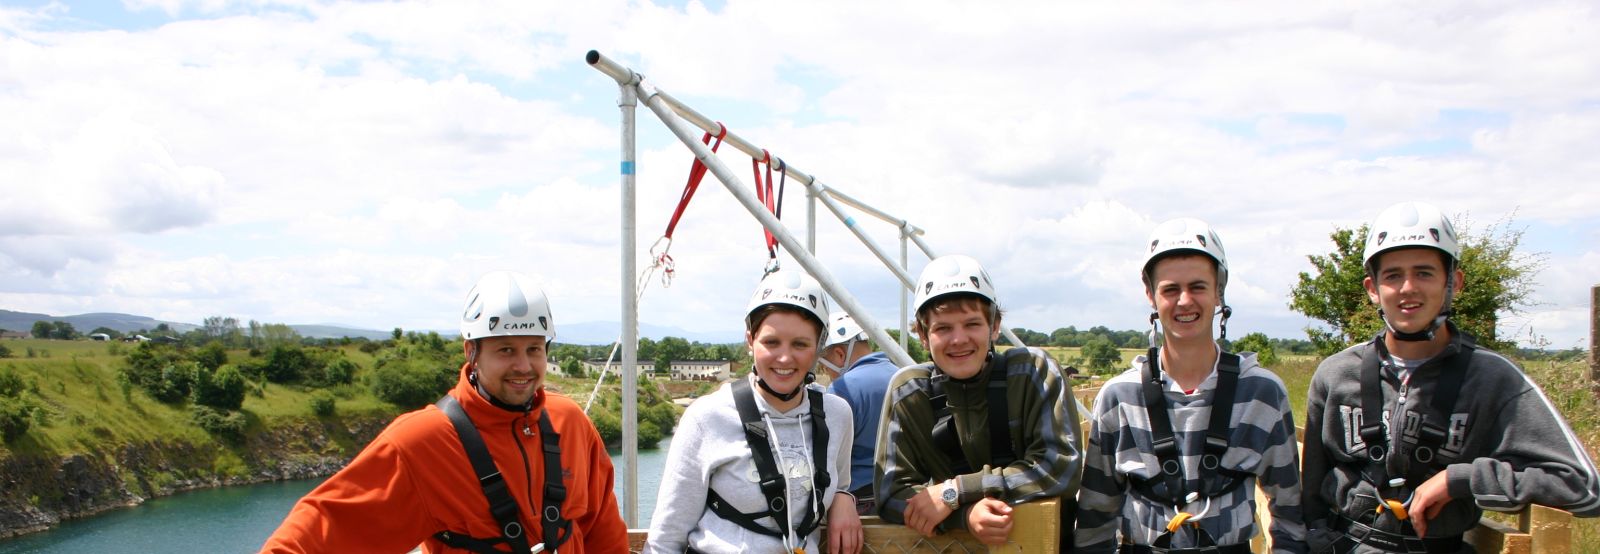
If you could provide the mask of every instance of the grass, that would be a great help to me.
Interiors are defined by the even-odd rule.
[[[7,368],[19,375],[39,401],[42,408],[29,432],[15,442],[0,447],[0,454],[65,455],[108,452],[120,445],[166,441],[221,448],[225,445],[192,423],[188,404],[171,405],[158,402],[134,386],[126,388],[117,379],[126,354],[134,345],[81,340],[71,341],[24,339],[4,341],[13,357],[0,359],[0,368]],[[259,393],[248,393],[241,408],[255,429],[284,420],[314,418],[309,404],[313,390],[267,383]],[[360,365],[354,384],[334,388],[337,414],[346,415],[393,415],[400,410],[376,398],[360,383],[373,358],[353,347],[346,347],[343,354]],[[239,471],[240,459],[223,454],[213,462],[220,475],[233,475]],[[229,351],[229,361],[242,361],[248,356],[245,351]]]

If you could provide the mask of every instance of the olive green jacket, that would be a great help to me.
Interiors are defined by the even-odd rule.
[[[931,362],[901,369],[891,380],[879,433],[874,492],[879,501],[879,515],[886,521],[902,523],[907,500],[929,486],[955,477],[959,481],[961,508],[939,525],[940,530],[965,529],[966,515],[974,503],[989,495],[1013,505],[1032,500],[1056,497],[1074,499],[1081,479],[1082,441],[1079,431],[1079,417],[1069,384],[1055,361],[1038,348],[1009,350],[1005,355],[1008,427],[1017,459],[1005,467],[991,467],[989,452],[988,365],[976,377],[963,381],[949,379],[943,387],[968,466],[981,470],[963,475],[954,474],[952,462],[933,445],[934,414],[930,399],[930,379],[939,370]]]

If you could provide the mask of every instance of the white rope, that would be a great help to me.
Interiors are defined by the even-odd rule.
[[[650,278],[657,268],[662,267],[664,258],[670,266],[670,257],[663,251],[661,255],[655,256],[652,265],[642,272],[636,283],[637,294],[636,292],[635,306],[639,303],[648,287]],[[588,414],[606,375],[609,371],[620,347],[621,336],[613,342],[613,346],[594,388],[584,406],[584,414]],[[663,274],[663,287],[670,287],[670,278],[667,274]],[[667,246],[670,248],[670,241]]]

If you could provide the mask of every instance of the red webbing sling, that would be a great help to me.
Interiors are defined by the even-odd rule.
[[[779,174],[779,184],[775,195],[773,189],[773,160],[768,151],[763,150],[763,160],[752,159],[752,167],[757,197],[774,216],[781,220],[783,190],[786,183],[786,166],[781,158],[777,158],[777,170]],[[766,247],[769,254],[769,261],[768,272],[776,269],[777,262],[778,242],[770,230],[763,229]],[[764,162],[767,167],[764,181],[760,167]]]
[[[707,171],[706,165],[697,157],[692,164],[685,187],[663,235],[651,249],[655,265],[663,269],[663,286],[669,286],[674,272],[674,262],[669,253],[673,234],[675,229]],[[711,144],[711,153],[716,153],[727,133],[727,127],[718,121],[718,133],[714,135],[708,132],[701,139],[703,144]]]

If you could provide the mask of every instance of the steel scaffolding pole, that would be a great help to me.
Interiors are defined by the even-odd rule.
[[[846,224],[851,230],[896,277],[906,289],[914,288],[906,260],[896,265],[887,254],[853,225],[853,218],[844,213],[838,204],[844,204],[894,225],[930,259],[937,257],[933,250],[921,237],[922,231],[903,219],[895,217],[826,186],[790,163],[784,163],[783,172],[807,186],[808,194],[808,225],[807,244],[803,249],[794,237],[748,192],[740,180],[701,143],[690,126],[715,133],[723,129],[721,125],[646,82],[638,74],[594,51],[590,51],[585,58],[592,67],[616,80],[621,86],[635,86],[637,94],[657,116],[690,149],[757,220],[777,237],[789,251],[868,332],[898,364],[909,365],[910,360],[899,343],[887,335],[845,289],[834,280],[814,257],[815,245],[814,199],[818,199]],[[727,132],[722,142],[754,158],[764,158],[767,152],[732,132]],[[1024,344],[1008,329],[1001,330],[1014,346]],[[909,318],[902,317],[902,331]]]
[[[629,83],[620,85],[618,103],[621,114],[623,131],[622,136],[620,169],[621,179],[621,272],[623,311],[623,327],[621,335],[622,363],[619,378],[622,383],[622,410],[624,477],[622,516],[628,528],[638,528],[637,413],[637,355],[638,303],[636,273],[636,128],[635,115],[637,100],[635,85],[639,76],[630,75]]]

